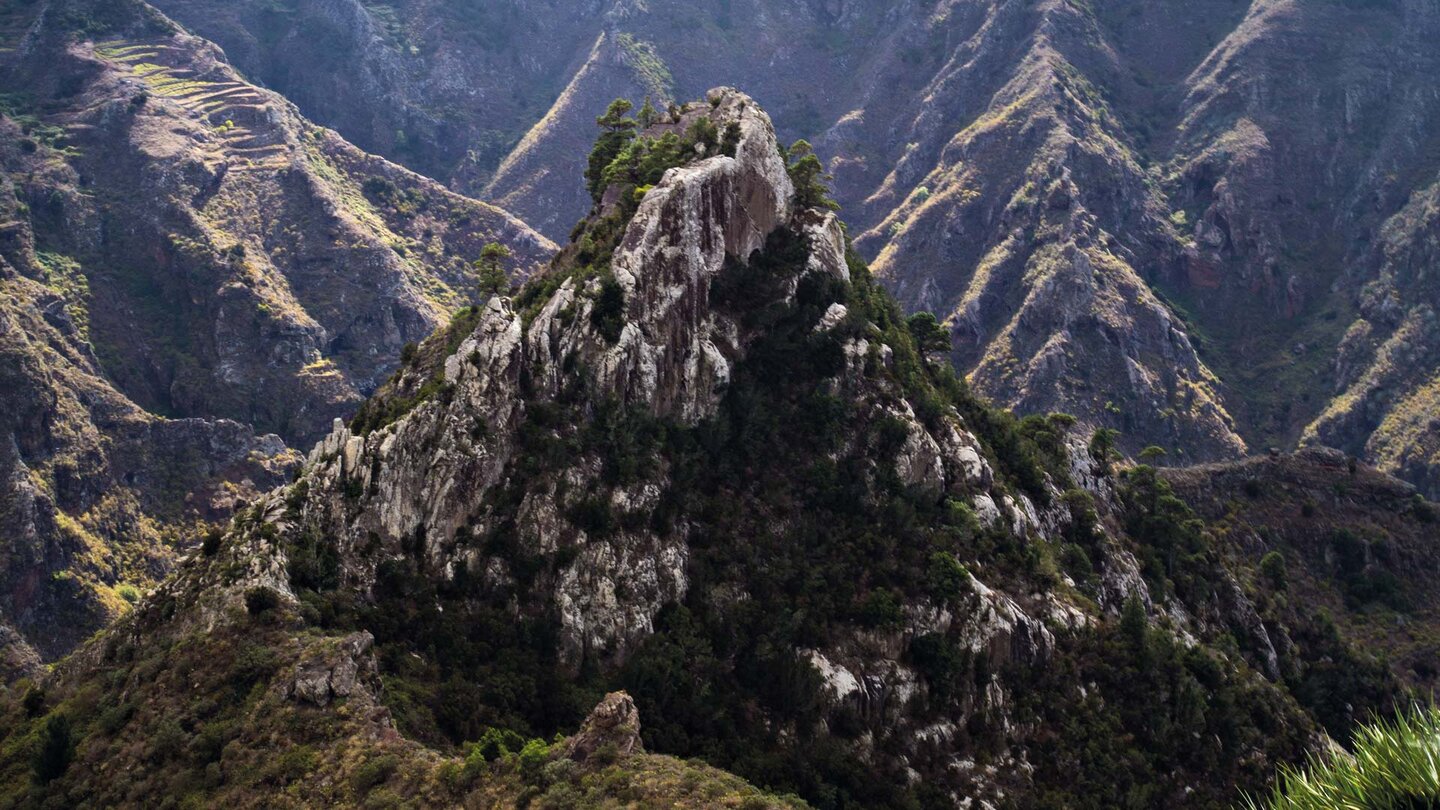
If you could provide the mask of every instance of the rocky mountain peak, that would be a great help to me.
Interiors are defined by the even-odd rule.
[[[727,154],[715,154],[720,144],[700,146],[695,159],[670,169],[650,190],[607,188],[607,198],[616,193],[644,193],[625,230],[612,259],[613,277],[624,297],[624,325],[615,341],[596,340],[593,304],[582,303],[569,335],[556,317],[576,301],[577,285],[566,285],[542,312],[531,329],[564,351],[589,342],[601,385],[624,404],[645,403],[657,414],[692,422],[713,412],[718,389],[728,380],[731,364],[743,353],[745,338],[734,321],[712,310],[709,287],[729,261],[746,261],[778,229],[805,230],[796,217],[795,192],[770,119],[751,98],[732,88],[718,88],[707,94],[708,104],[693,105],[673,118],[646,128],[640,138],[660,138],[694,131],[700,121],[736,140]],[[813,228],[815,247],[833,250],[822,262],[831,272],[844,273],[838,224],[831,218],[828,228]]]
[[[755,308],[792,306],[804,279],[848,280],[843,231],[833,212],[801,208],[769,118],[747,95],[722,87],[639,132],[635,141],[653,154],[678,141],[686,149],[651,188],[618,181],[606,189],[578,239],[519,300],[497,295],[479,309],[473,330],[434,369],[402,371],[389,407],[408,409],[400,419],[375,429],[341,424],[311,452],[309,466],[317,510],[329,513],[324,531],[350,536],[357,547],[374,535],[393,549],[422,537],[430,564],[452,576],[457,567],[484,566],[481,555],[457,547],[456,539],[499,528],[489,500],[512,483],[527,426],[580,398],[585,409],[639,409],[655,419],[689,426],[713,416],[737,363],[764,333],[748,322]],[[624,545],[584,545],[588,532],[564,517],[597,481],[603,459],[580,459],[550,492],[528,492],[520,509],[546,550],[581,544],[574,564],[560,571],[560,606],[568,659],[578,663],[590,649],[620,650],[644,633],[658,608],[685,593],[685,544],[641,531]],[[717,294],[717,283],[778,242],[801,260],[787,271],[764,270]],[[662,491],[658,482],[610,493],[605,509],[653,510]],[[375,557],[355,556],[355,578],[373,586]],[[629,600],[618,599],[605,581],[642,583]],[[591,257],[593,236],[615,242],[608,261]],[[363,493],[337,509],[336,490]],[[510,575],[491,567],[498,582]]]

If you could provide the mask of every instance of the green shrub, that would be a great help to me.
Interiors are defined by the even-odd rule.
[[[705,147],[707,153],[719,144],[719,129],[709,117],[702,117],[695,120],[688,129],[686,135],[688,140],[694,143]]]
[[[272,649],[262,644],[254,643],[243,646],[236,655],[230,671],[229,682],[237,699],[242,698],[250,692],[254,685],[271,678],[279,667],[279,655]]]
[[[324,537],[307,531],[286,547],[291,584],[297,592],[306,589],[318,592],[334,590],[340,583],[340,561],[335,544]]]
[[[941,352],[948,352],[951,348],[950,332],[941,325],[934,314],[930,312],[919,312],[907,318],[907,326],[916,343],[917,347],[922,353]]]
[[[224,534],[223,529],[216,527],[208,531],[203,538],[201,547],[202,555],[206,557],[213,557],[219,550]]]
[[[363,795],[374,788],[388,781],[399,768],[399,760],[394,754],[382,754],[369,759],[357,769],[351,778],[351,785],[357,794]]]
[[[891,589],[880,589],[870,593],[861,605],[858,617],[863,624],[874,627],[891,627],[900,625],[903,621],[904,615],[900,595]]]
[[[484,762],[492,762],[504,756],[514,753],[518,753],[525,744],[524,738],[513,730],[487,727],[478,741],[470,745],[467,757],[467,762],[472,758],[477,758]]]
[[[1417,494],[1413,496],[1411,503],[1411,512],[1419,522],[1430,524],[1436,521],[1436,515],[1434,506],[1425,500],[1423,496]]]
[[[23,694],[21,705],[26,717],[31,718],[37,717],[43,713],[45,706],[46,698],[44,690],[37,686],[31,684]]]
[[[1283,592],[1287,587],[1287,578],[1285,560],[1282,554],[1277,551],[1271,551],[1262,557],[1259,566],[1260,572],[1274,590]]]
[[[625,298],[623,289],[613,276],[608,276],[602,282],[590,315],[591,325],[611,344],[618,342],[625,323]]]
[[[1109,471],[1109,464],[1116,452],[1116,440],[1119,431],[1107,428],[1099,428],[1094,433],[1088,447],[1089,453],[1097,462],[1101,463],[1105,471]]]
[[[943,602],[954,603],[969,590],[969,572],[950,552],[938,551],[931,556],[928,574],[931,592],[934,597]]]
[[[257,586],[247,591],[245,595],[245,604],[248,613],[253,616],[258,616],[279,606],[280,602],[279,594],[267,587]]]
[[[129,721],[134,711],[134,705],[130,703],[122,703],[106,709],[101,713],[97,721],[97,728],[107,734],[114,734],[124,727]]]
[[[543,767],[550,758],[551,751],[550,746],[544,740],[536,738],[527,742],[516,756],[517,765],[522,776],[529,782],[534,782],[541,775]]]
[[[73,738],[69,718],[62,714],[54,714],[47,719],[40,736],[40,743],[33,753],[31,762],[34,781],[40,784],[46,784],[60,777],[69,767],[74,755],[75,743]]]
[[[301,745],[288,748],[266,764],[264,771],[264,779],[271,784],[282,786],[288,785],[301,779],[315,769],[319,762],[319,755],[312,746]]]

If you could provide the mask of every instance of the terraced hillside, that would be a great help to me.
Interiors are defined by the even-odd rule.
[[[43,150],[26,155],[39,168],[21,182],[41,249],[78,264],[95,301],[90,336],[108,372],[123,391],[154,412],[179,416],[227,416],[303,443],[322,433],[390,372],[405,342],[417,341],[481,294],[474,262],[489,241],[510,245],[514,276],[527,275],[554,246],[498,209],[463,198],[350,146],[333,133],[306,123],[286,100],[241,81],[213,45],[166,29],[169,23],[157,15],[142,28],[99,22],[103,35],[81,38],[59,22],[90,10],[85,3],[51,3],[28,47],[16,53],[7,71],[13,116]]]
[[[225,163],[236,170],[247,171],[286,168],[289,164],[290,151],[283,132],[267,104],[273,100],[254,87],[234,78],[207,81],[199,78],[183,50],[166,43],[133,44],[123,43],[96,47],[95,54],[108,62],[125,66],[144,86],[148,94],[175,101],[179,107],[209,124],[221,135],[213,153],[205,159],[211,164]]]

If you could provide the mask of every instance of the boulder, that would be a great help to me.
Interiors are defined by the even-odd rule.
[[[565,742],[564,752],[567,757],[578,762],[584,762],[602,748],[612,746],[622,756],[644,752],[640,734],[639,712],[628,693],[620,691],[607,694],[584,721],[579,732]]]

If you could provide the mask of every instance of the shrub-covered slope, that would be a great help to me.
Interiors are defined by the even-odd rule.
[[[769,120],[747,96],[727,89],[635,127],[617,107],[593,156],[594,211],[548,270],[513,297],[496,297],[420,347],[362,413],[318,444],[295,482],[258,500],[129,616],[39,682],[10,689],[0,767],[11,801],[125,804],[160,795],[194,803],[495,803],[530,798],[753,807],[776,801],[704,768],[626,754],[634,742],[546,745],[551,734],[639,721],[647,751],[697,758],[821,807],[951,807],[977,800],[1014,807],[1225,806],[1322,743],[1334,701],[1384,708],[1400,689],[1391,670],[1312,693],[1288,677],[1335,659],[1345,637],[1312,639],[1260,614],[1254,577],[1275,568],[1237,555],[1150,466],[1116,469],[1110,434],[1082,435],[1064,414],[1018,420],[975,399],[944,361],[944,338],[926,318],[907,319],[853,254],[807,160],[787,165]]]
[[[0,489],[0,660],[0,682],[32,672],[40,663],[30,644],[46,659],[58,658],[125,610],[166,573],[178,547],[202,529],[202,521],[228,519],[234,503],[279,485],[301,459],[276,436],[257,436],[247,427],[227,420],[165,419],[150,415],[114,389],[104,375],[60,293],[33,278],[0,255]]]

